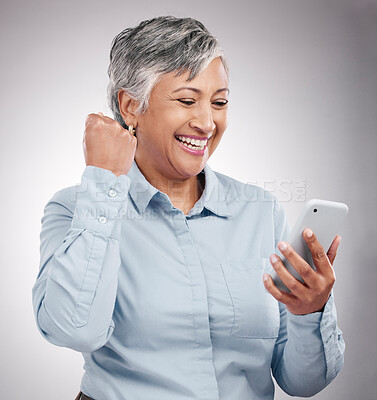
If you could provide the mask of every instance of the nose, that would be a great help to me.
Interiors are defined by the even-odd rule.
[[[213,118],[213,112],[210,106],[204,105],[202,106],[197,108],[197,112],[194,117],[189,123],[190,127],[201,132],[205,134],[209,134],[214,131],[215,127],[216,127]]]

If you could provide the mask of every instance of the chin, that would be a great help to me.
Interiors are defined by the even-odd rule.
[[[183,176],[188,177],[196,176],[197,175],[201,172],[204,167],[206,163],[201,160],[200,162],[198,161],[194,163],[187,164],[176,166],[176,170]]]

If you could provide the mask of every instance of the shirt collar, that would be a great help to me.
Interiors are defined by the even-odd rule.
[[[215,173],[207,163],[201,172],[205,175],[205,186],[201,197],[190,211],[188,215],[189,216],[200,213],[205,208],[215,214],[221,216],[227,217],[231,215],[230,208],[225,197],[226,194],[222,185]],[[127,175],[130,179],[130,186],[129,193],[139,212],[139,213],[143,213],[148,206],[152,198],[158,193],[164,197],[168,197],[147,181],[134,160]]]

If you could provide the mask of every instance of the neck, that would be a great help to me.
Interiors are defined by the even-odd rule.
[[[189,212],[202,195],[204,189],[205,179],[203,174],[200,174],[183,179],[170,179],[162,175],[156,170],[151,170],[140,165],[136,162],[141,172],[149,183],[156,188],[167,195],[174,206],[183,211],[185,215]]]

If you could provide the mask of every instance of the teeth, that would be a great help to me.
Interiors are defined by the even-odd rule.
[[[185,142],[182,142],[183,145],[191,149],[200,150],[204,150],[205,145],[204,147],[204,145],[200,146],[192,146],[192,145]]]
[[[190,144],[183,143],[185,146],[191,149],[199,150],[203,150],[204,148],[204,146],[193,146]]]
[[[207,141],[207,139],[202,140],[189,138],[184,136],[177,136],[182,142],[187,143],[191,143],[191,147],[192,145],[196,146],[203,147],[206,145]]]

